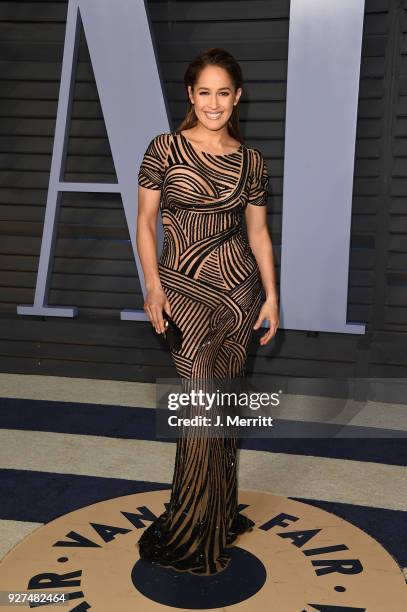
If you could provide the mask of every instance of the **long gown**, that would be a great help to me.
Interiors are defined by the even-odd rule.
[[[158,134],[149,143],[140,166],[138,184],[149,189],[161,189],[160,210],[164,231],[163,246],[158,265],[160,281],[170,304],[172,317],[183,333],[182,349],[170,351],[178,376],[188,385],[197,380],[233,379],[246,376],[247,346],[262,303],[262,285],[258,265],[242,230],[242,216],[247,205],[265,206],[267,202],[269,177],[266,163],[260,151],[242,144],[231,154],[215,155],[199,149],[179,131]],[[227,548],[235,543],[239,535],[254,528],[253,521],[238,511],[237,486],[237,437],[207,436],[201,431],[199,436],[187,433],[177,438],[175,463],[170,500],[164,512],[144,530],[138,542],[140,557],[163,566],[202,575],[214,574],[225,569],[231,558]]]

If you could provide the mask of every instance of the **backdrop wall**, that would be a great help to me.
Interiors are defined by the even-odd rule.
[[[175,373],[169,357],[149,323],[120,321],[121,308],[142,308],[143,301],[120,197],[115,194],[64,193],[59,225],[49,304],[78,305],[79,317],[72,320],[18,316],[16,305],[33,303],[51,158],[63,47],[67,2],[0,2],[0,101],[0,165],[1,169],[0,198],[1,239],[0,262],[0,371],[149,381]],[[366,0],[364,23],[353,201],[348,319],[367,322],[366,336],[281,330],[267,347],[258,347],[254,337],[247,369],[268,376],[272,373],[309,376],[407,376],[407,121],[406,0]],[[235,54],[244,69],[245,93],[241,103],[242,130],[247,144],[260,148],[267,160],[270,172],[269,223],[279,272],[281,234],[289,1],[254,0],[250,2],[233,0],[222,2],[147,2],[173,126],[177,127],[186,110],[182,78],[187,62],[202,48],[220,44]],[[77,74],[65,181],[110,182],[117,181],[86,44],[82,38]]]

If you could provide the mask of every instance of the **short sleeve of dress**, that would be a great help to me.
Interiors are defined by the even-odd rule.
[[[156,136],[150,141],[145,152],[139,169],[138,178],[138,185],[151,189],[160,190],[163,183],[167,160],[169,145],[169,134],[165,133]]]
[[[265,206],[267,203],[269,183],[269,178],[267,165],[263,156],[257,149],[254,149],[252,168],[251,184],[249,194],[248,203],[257,206]]]

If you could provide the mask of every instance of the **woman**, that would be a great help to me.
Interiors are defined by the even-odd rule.
[[[279,322],[272,243],[268,232],[266,210],[268,190],[268,174],[265,160],[258,149],[246,147],[240,135],[238,105],[242,90],[241,67],[227,51],[213,47],[201,53],[188,67],[184,78],[189,102],[188,113],[177,131],[157,135],[149,143],[139,170],[138,185],[137,247],[144,274],[147,294],[144,307],[157,334],[165,331],[163,311],[171,317],[183,334],[181,348],[170,352],[178,374],[184,381],[239,378],[246,375],[247,346],[253,329],[258,329],[265,320],[269,321],[269,328],[260,339],[261,346],[267,344],[276,332]],[[185,435],[178,438],[170,502],[166,511],[145,530],[138,543],[141,557],[165,566],[202,575],[213,574],[226,568],[230,559],[227,549],[240,534],[252,530],[254,522],[237,511],[236,454],[236,438]],[[158,263],[156,257],[156,224],[159,209],[164,227],[163,247]],[[243,234],[241,222],[245,214],[248,242]],[[262,304],[262,284],[266,298]]]

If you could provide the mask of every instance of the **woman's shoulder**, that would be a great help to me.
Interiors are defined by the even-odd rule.
[[[163,132],[158,134],[151,138],[150,144],[153,144],[160,147],[167,147],[170,142],[172,134],[172,132]]]
[[[146,151],[146,155],[159,159],[163,162],[165,162],[167,158],[171,141],[171,132],[162,132],[152,137],[149,142]]]
[[[259,161],[263,158],[263,154],[260,149],[259,149],[255,147],[251,147],[247,145],[245,145],[245,147],[249,153],[250,157],[254,160],[252,161]]]
[[[264,168],[267,168],[266,160],[262,152],[259,148],[255,147],[249,147],[245,145],[248,152],[249,157],[250,167],[251,173],[256,174],[263,171]]]

